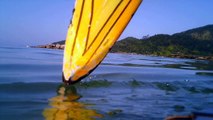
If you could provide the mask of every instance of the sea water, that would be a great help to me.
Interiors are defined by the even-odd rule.
[[[124,120],[160,120],[172,115],[188,115],[195,111],[200,112],[204,111],[208,112],[212,112],[213,104],[213,61],[185,59],[170,58],[139,55],[123,54],[110,53],[95,71],[75,86],[76,91],[81,98],[74,101],[65,101],[61,99],[57,92],[62,82],[62,74],[63,50],[56,50],[32,48],[8,47],[0,47],[0,120],[21,120],[66,119],[77,119]]]

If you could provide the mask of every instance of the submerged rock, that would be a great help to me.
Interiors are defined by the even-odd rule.
[[[157,87],[158,88],[162,90],[169,91],[173,91],[173,92],[178,90],[179,88],[176,86],[168,83],[164,83],[156,82],[154,83]]]
[[[181,105],[174,105],[173,107],[176,112],[183,112],[185,109],[185,107]]]
[[[113,116],[118,114],[122,112],[122,110],[120,109],[116,109],[111,111],[110,112],[109,110],[108,115]]]

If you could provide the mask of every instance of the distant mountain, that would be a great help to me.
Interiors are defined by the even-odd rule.
[[[213,56],[213,25],[209,25],[205,26],[189,30],[171,35],[161,34],[152,36],[148,38],[144,39],[140,39],[129,37],[119,41],[114,45],[111,51],[112,52],[120,52],[131,53],[144,54],[151,55],[172,56],[180,56],[178,57],[185,56]]]
[[[176,35],[180,35],[189,36],[195,39],[204,40],[213,40],[213,25],[208,25],[206,26],[205,26],[189,30],[187,30],[187,31],[175,34]]]

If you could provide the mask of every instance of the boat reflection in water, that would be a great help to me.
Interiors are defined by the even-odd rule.
[[[49,105],[50,103],[51,108],[46,108],[43,112],[43,116],[44,116],[46,120],[71,120],[69,119],[76,120],[92,120],[98,118],[102,118],[103,116],[96,111],[92,109],[87,109],[88,105],[77,101],[78,100],[82,97],[78,94],[76,89],[75,86],[69,85],[70,86],[64,85],[60,85],[58,91],[57,89],[57,93],[58,95],[54,97],[49,100]]]

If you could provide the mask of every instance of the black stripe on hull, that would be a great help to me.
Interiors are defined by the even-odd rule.
[[[87,49],[88,40],[90,37],[90,31],[93,19],[94,3],[94,0],[92,0],[91,7],[91,13],[90,20],[89,24],[88,31],[86,39],[86,42],[83,55],[84,55]]]
[[[104,24],[98,32],[95,37],[92,41],[90,45],[88,46],[87,50],[90,49],[90,48],[97,38],[104,28],[108,22],[115,12],[122,2],[124,0],[121,0],[119,3],[110,15],[107,19]]]
[[[81,21],[82,17],[83,13],[82,15],[84,8],[84,4],[85,0],[83,0],[81,9],[80,14],[79,20],[78,23],[76,32],[75,36],[74,41],[71,52],[71,56],[72,56],[75,48],[76,39],[78,34]]]

